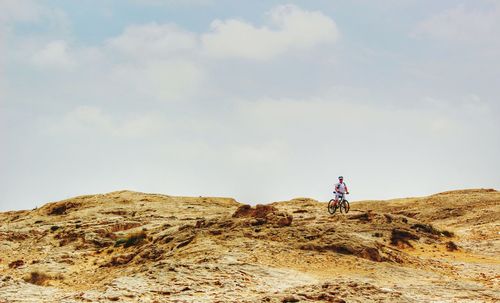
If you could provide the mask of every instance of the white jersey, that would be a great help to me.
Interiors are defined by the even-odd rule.
[[[335,191],[339,193],[345,194],[347,192],[347,188],[345,183],[344,182],[342,183],[337,183],[335,186]]]

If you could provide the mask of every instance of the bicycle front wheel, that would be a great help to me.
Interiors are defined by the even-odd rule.
[[[328,204],[328,211],[330,214],[334,214],[336,211],[338,207],[338,206],[335,205],[335,200],[333,199],[331,199]]]
[[[343,201],[342,202],[340,206],[340,211],[346,213],[348,213],[350,209],[349,201],[345,200]]]

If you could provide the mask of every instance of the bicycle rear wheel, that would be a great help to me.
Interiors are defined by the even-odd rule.
[[[330,214],[334,214],[336,211],[338,207],[338,206],[335,205],[335,200],[333,199],[331,199],[328,204],[328,211]]]

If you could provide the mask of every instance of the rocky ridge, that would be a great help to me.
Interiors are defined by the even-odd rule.
[[[303,198],[252,207],[227,198],[180,197],[124,191],[78,197],[48,204],[35,210],[0,213],[0,302],[414,302],[499,302],[500,295],[500,193],[494,190],[464,190],[437,194],[428,197],[352,203],[349,214],[328,214],[325,203]]]

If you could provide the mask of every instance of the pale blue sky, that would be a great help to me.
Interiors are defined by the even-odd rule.
[[[354,200],[423,195],[459,188],[500,186],[500,149],[500,3],[491,0],[473,1],[362,0],[348,1],[231,1],[202,0],[56,1],[0,0],[0,210],[29,208],[76,195],[125,189],[179,195],[231,196],[243,202],[260,203],[306,196],[326,201],[338,174],[345,176]]]

